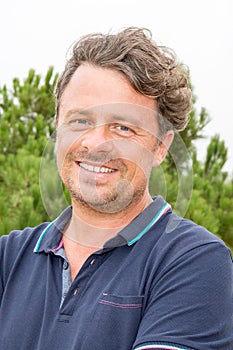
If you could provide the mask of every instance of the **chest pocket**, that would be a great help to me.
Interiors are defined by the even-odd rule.
[[[137,334],[141,318],[142,308],[143,296],[120,296],[104,293],[99,298],[94,315],[91,328],[93,332],[94,338],[86,340],[85,345],[83,349],[87,350],[92,349],[100,350],[131,349]],[[96,346],[93,346],[94,342]]]

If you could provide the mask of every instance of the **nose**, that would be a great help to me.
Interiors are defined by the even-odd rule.
[[[90,151],[101,152],[108,152],[112,151],[113,147],[113,141],[109,133],[107,125],[101,125],[103,126],[98,126],[94,127],[90,130],[84,134],[82,136],[80,142],[81,140],[81,145]]]

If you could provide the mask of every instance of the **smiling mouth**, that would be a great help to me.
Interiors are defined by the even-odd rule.
[[[112,173],[117,171],[118,170],[114,169],[102,166],[101,167],[99,166],[95,166],[88,164],[80,162],[78,162],[78,165],[82,168],[89,171],[96,173]]]

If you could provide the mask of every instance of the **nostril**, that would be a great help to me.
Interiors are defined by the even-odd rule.
[[[104,136],[103,134],[98,133],[94,134],[94,133],[89,134],[85,135],[81,141],[81,145],[90,151],[95,151],[95,153],[102,151],[108,152],[112,150],[113,148],[113,144],[112,140]]]

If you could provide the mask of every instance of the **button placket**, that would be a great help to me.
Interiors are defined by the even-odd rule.
[[[63,264],[63,269],[66,270],[68,269],[69,265],[69,263],[65,260]]]

